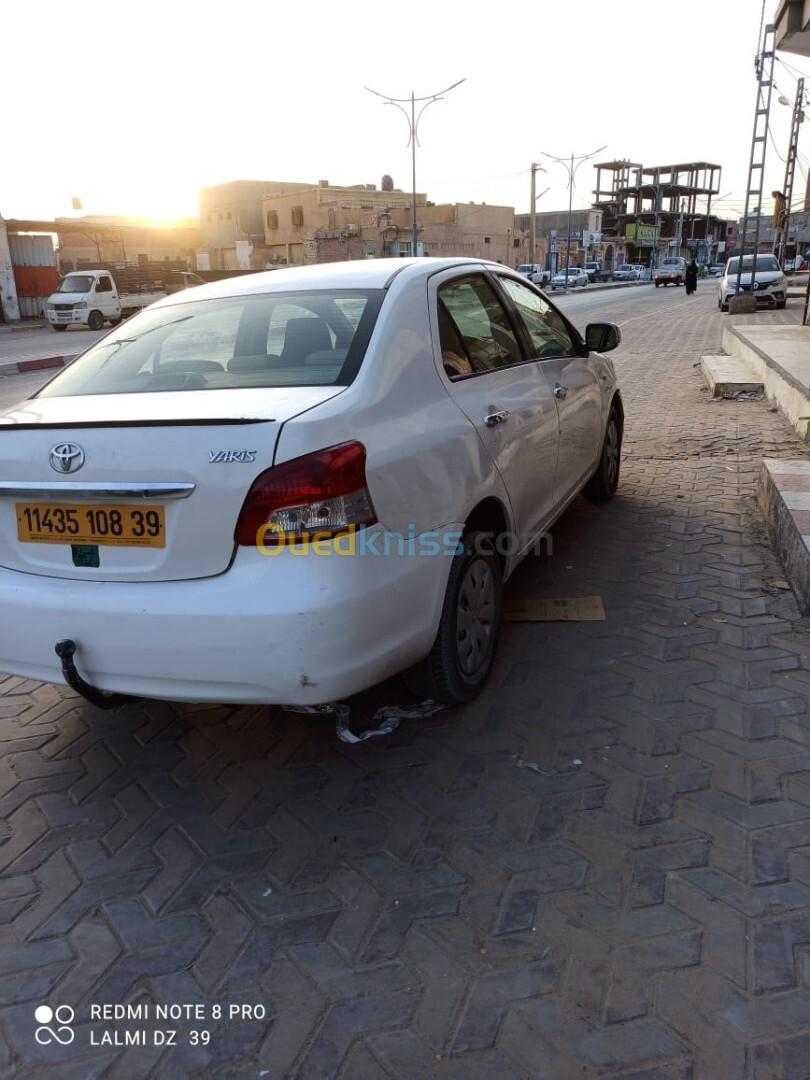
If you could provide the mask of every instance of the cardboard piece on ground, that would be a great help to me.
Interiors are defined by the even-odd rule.
[[[540,599],[521,605],[514,605],[507,609],[504,616],[505,620],[511,622],[555,621],[606,621],[606,616],[601,596],[587,596],[571,598]]]

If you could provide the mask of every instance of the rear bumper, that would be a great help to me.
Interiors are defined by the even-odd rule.
[[[324,555],[283,553],[269,557],[241,548],[233,568],[219,577],[180,582],[114,583],[58,579],[0,569],[0,671],[47,682],[62,683],[61,667],[53,648],[58,639],[71,638],[77,643],[76,664],[84,679],[101,690],[158,699],[200,702],[316,704],[342,699],[405,669],[429,651],[437,629],[451,558],[444,554],[391,553],[387,555]]]

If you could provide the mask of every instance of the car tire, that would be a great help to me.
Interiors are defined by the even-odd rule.
[[[447,584],[438,632],[430,652],[424,660],[402,675],[406,684],[414,693],[447,705],[460,705],[472,700],[480,691],[488,679],[497,649],[501,621],[503,586],[501,565],[494,550],[491,534],[471,530],[462,539],[462,550],[454,556]]]
[[[618,487],[621,461],[622,426],[620,414],[614,404],[609,413],[602,450],[596,471],[583,490],[587,498],[594,502],[606,502],[612,499]]]
[[[88,324],[89,329],[96,331],[102,329],[104,325],[104,317],[100,311],[95,310],[89,313]]]
[[[67,328],[67,324],[52,324],[52,329],[57,332],[64,332]]]
[[[776,302],[775,307],[778,309],[785,309],[786,307],[786,301],[787,300],[783,301]]]

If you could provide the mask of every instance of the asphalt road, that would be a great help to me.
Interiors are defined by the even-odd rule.
[[[0,365],[3,361],[63,355],[75,355],[109,331],[108,327],[98,332],[71,326],[60,334],[47,327],[0,333]]]

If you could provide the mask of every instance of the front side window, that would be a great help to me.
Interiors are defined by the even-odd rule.
[[[236,297],[176,304],[144,310],[88,350],[41,390],[41,397],[190,390],[327,385],[348,386],[359,369],[383,296],[382,290],[321,290]]]
[[[541,359],[578,355],[578,350],[564,322],[557,312],[538,294],[521,283],[509,277],[501,277],[501,283],[508,295],[515,305],[531,339],[535,357]]]
[[[446,283],[439,288],[439,301],[457,332],[457,338],[469,363],[472,373],[483,373],[522,362],[523,356],[507,315],[490,283],[481,275],[469,275]]]

